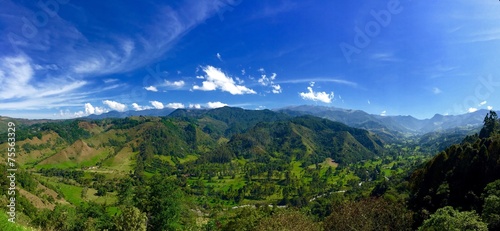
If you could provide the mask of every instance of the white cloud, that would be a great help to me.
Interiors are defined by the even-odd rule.
[[[74,117],[81,117],[85,116],[85,113],[83,111],[79,111],[74,113]]]
[[[274,94],[278,94],[282,92],[281,86],[279,84],[275,84],[274,81],[276,79],[277,75],[276,73],[272,73],[270,77],[266,77],[268,76],[264,74],[262,74],[260,79],[257,81],[263,86],[270,86],[272,87],[272,91]]]
[[[244,84],[244,80],[243,80],[238,77],[235,78],[239,85],[240,84]]]
[[[60,68],[56,64],[52,64],[44,65],[34,64],[33,67],[36,70],[59,70]]]
[[[246,74],[246,70],[244,69],[243,70],[242,68],[241,73],[243,76]]]
[[[177,109],[181,108],[185,108],[185,105],[181,103],[167,103],[169,104],[165,105],[165,107],[170,108]]]
[[[143,110],[142,106],[141,106],[136,103],[132,103],[132,108],[133,106],[134,110],[138,111]]]
[[[270,76],[271,81],[275,80],[277,76],[277,74],[276,73],[272,73],[271,78]]]
[[[192,90],[212,91],[218,89],[222,91],[228,92],[233,95],[250,94],[255,94],[255,91],[246,87],[242,85],[237,85],[231,77],[229,77],[218,68],[211,66],[207,66],[202,69],[206,73],[205,80],[202,84],[202,86],[196,86],[198,85],[193,86]]]
[[[264,86],[268,86],[269,85],[271,81],[270,79],[265,76],[267,75],[261,75],[261,77],[258,81],[258,83],[259,83]]]
[[[113,110],[115,110],[121,112],[125,111],[127,108],[127,106],[126,105],[115,101],[105,100],[102,102],[105,104]]]
[[[143,106],[139,105],[136,103],[132,103],[132,108],[133,106],[134,110],[139,111],[149,109],[151,109],[151,107],[147,106]]]
[[[148,86],[150,87],[145,87],[145,88],[147,91],[158,92],[158,89],[154,86]]]
[[[334,98],[334,93],[332,92],[328,93],[324,92],[314,92],[312,88],[313,87],[307,87],[308,91],[309,92],[301,92],[299,93],[301,97],[305,100],[319,101],[322,102],[327,103],[331,103],[333,98]]]
[[[386,116],[387,114],[387,110],[386,112],[385,110],[381,112],[380,116]]]
[[[468,109],[468,112],[471,113],[475,112],[479,109],[475,108],[472,108],[472,107]]]
[[[126,40],[122,42],[122,48],[125,54],[125,57],[129,57],[132,52],[135,48],[135,45],[133,41],[129,40]]]
[[[281,86],[278,84],[276,85],[272,85],[272,89],[273,87],[272,91],[274,94],[278,94],[282,92]]]
[[[102,56],[101,58],[92,58],[87,60],[81,61],[73,67],[73,72],[77,73],[78,74],[86,74],[98,72],[104,69],[105,63],[105,61]]]
[[[226,106],[228,106],[227,104],[220,102],[208,102],[207,105],[208,108],[218,108]]]
[[[217,53],[216,55],[219,60],[222,61],[223,61],[221,56],[220,53]]]
[[[68,106],[75,106],[82,105],[84,99],[88,94],[84,92],[80,93],[73,93],[87,84],[88,82],[66,77],[58,77],[54,75],[43,74],[37,73],[33,67],[32,60],[28,57],[24,55],[11,57],[0,57],[0,108],[7,110],[20,110],[43,109]],[[8,99],[8,101],[3,101],[3,99]]]
[[[371,101],[369,100],[366,102],[370,105],[371,105]]]
[[[432,90],[432,91],[434,94],[438,94],[442,93],[441,89],[440,89],[436,87],[435,86]]]
[[[106,83],[112,83],[118,81],[118,79],[104,79],[103,82]]]
[[[488,111],[489,110],[492,110],[494,108],[491,106],[487,106]]]
[[[154,108],[159,109],[163,109],[164,107],[163,103],[162,103],[158,101],[150,101],[150,102]]]
[[[261,68],[258,69],[259,72],[263,74],[265,73],[265,69],[261,67]]]
[[[165,86],[170,87],[180,88],[184,86],[185,84],[186,83],[182,80],[176,81],[170,82],[172,81],[165,80]]]
[[[486,104],[488,102],[486,101],[482,101],[484,102],[480,102],[479,105],[480,106],[482,106]]]
[[[35,88],[28,84],[33,77],[34,71],[30,64],[30,60],[24,56],[18,56],[16,57],[7,57],[0,60],[0,86],[2,86],[0,90],[0,99],[18,98],[32,95],[36,92]]]
[[[300,83],[309,83],[313,85],[314,87],[314,83],[321,82],[330,82],[334,83],[339,84],[350,86],[356,88],[358,87],[358,84],[355,82],[353,82],[341,79],[337,79],[334,77],[325,77],[323,78],[312,78],[294,79],[290,79],[278,81],[275,82],[280,83],[295,83],[293,84]]]
[[[95,113],[95,109],[90,103],[86,103],[85,106],[85,114],[93,114]]]
[[[89,103],[85,103],[84,108],[85,106],[85,115],[89,115],[94,114],[99,115],[103,113],[107,112],[109,111],[104,108],[98,107],[94,107],[93,105]]]
[[[199,104],[189,104],[189,108],[191,108],[200,109],[201,107],[201,105]]]

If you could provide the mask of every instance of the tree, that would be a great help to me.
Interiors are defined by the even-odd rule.
[[[148,211],[150,222],[151,230],[180,230],[181,228],[182,200],[183,196],[177,185],[171,180],[159,175],[154,175],[150,182],[151,189],[148,198],[149,202]]]
[[[337,203],[333,206],[331,215],[326,218],[323,224],[324,230],[406,230],[411,230],[412,223],[412,213],[405,208],[402,204],[391,202],[381,198],[375,199],[365,199],[357,202],[349,201]]]
[[[115,226],[116,230],[121,231],[135,230],[140,231],[146,231],[147,225],[147,218],[146,214],[141,212],[138,208],[131,206],[127,206],[122,209],[122,213],[115,218]]]
[[[431,231],[435,230],[444,231],[466,230],[487,231],[488,229],[486,223],[482,222],[481,218],[477,215],[475,211],[466,211],[462,212],[455,210],[452,206],[447,206],[437,210],[434,214],[431,215],[429,219],[425,220],[422,226],[419,227],[418,231]]]
[[[483,138],[491,136],[490,135],[498,130],[499,126],[498,116],[496,112],[492,111],[490,111],[486,116],[484,120],[484,125],[480,132],[479,137],[479,138]]]
[[[489,230],[500,230],[500,179],[493,182],[488,184],[485,188],[483,196],[484,200],[483,210],[482,217],[484,221],[488,223]]]
[[[312,219],[301,213],[297,211],[290,211],[281,211],[276,213],[269,217],[266,217],[261,220],[256,227],[255,230],[268,231],[280,230],[299,231],[318,231],[322,229],[318,224],[313,222]]]

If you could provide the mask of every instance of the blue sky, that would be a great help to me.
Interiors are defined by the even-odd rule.
[[[37,1],[20,1],[0,0],[0,115],[27,118],[72,118],[114,110],[120,111],[167,107],[178,108],[212,108],[226,105],[254,109],[269,109],[306,104],[365,110],[369,113],[387,115],[412,115],[418,118],[428,118],[436,114],[460,114],[482,109],[500,109],[500,2],[488,0],[469,1],[463,0],[431,2],[411,0],[361,1],[318,1],[298,0],[252,1],[248,0],[108,1],[47,0]]]

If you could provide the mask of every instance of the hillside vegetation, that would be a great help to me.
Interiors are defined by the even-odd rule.
[[[369,131],[309,115],[292,116],[267,110],[257,111],[226,107],[212,110],[177,110],[167,117],[135,116],[117,119],[91,119],[44,122],[24,125],[17,134],[17,160],[22,169],[18,174],[18,223],[41,230],[262,230],[281,227],[287,230],[344,230],[350,227],[359,230],[409,230],[434,222],[431,214],[448,205],[458,217],[465,210],[474,210],[480,228],[482,223],[494,228],[497,221],[497,185],[490,182],[500,179],[498,170],[500,141],[498,121],[493,111],[486,117],[484,126],[479,134],[469,136],[460,144],[453,145],[427,162],[439,145],[420,147],[416,141],[390,142]],[[438,136],[429,136],[425,142],[429,144]],[[0,180],[3,186],[8,184],[4,175]],[[7,148],[7,143],[0,143],[0,148]],[[8,203],[4,196],[1,203]],[[0,193],[5,194],[5,186]]]

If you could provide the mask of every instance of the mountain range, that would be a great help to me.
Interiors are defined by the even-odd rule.
[[[298,106],[293,106],[282,108],[272,110],[292,116],[311,115],[343,123],[349,126],[365,129],[375,132],[381,137],[392,138],[399,136],[404,136],[421,135],[433,132],[443,132],[448,130],[457,128],[470,130],[479,128],[483,124],[484,116],[488,111],[484,109],[469,113],[457,115],[447,115],[435,114],[432,118],[422,119],[418,119],[409,115],[385,116],[370,114],[361,110],[346,109],[331,107],[308,105],[302,105]],[[191,116],[197,112],[202,113],[210,109],[179,109],[166,108],[162,109],[151,109],[139,111],[127,111],[123,112],[113,111],[97,115],[91,115],[84,118],[88,119],[121,118],[125,118],[131,116],[167,116],[169,115],[178,116],[189,111]]]

